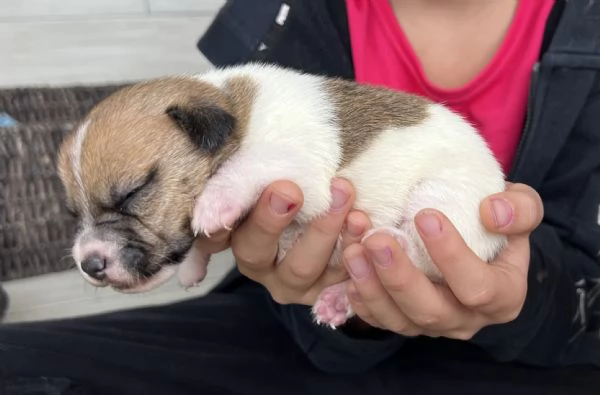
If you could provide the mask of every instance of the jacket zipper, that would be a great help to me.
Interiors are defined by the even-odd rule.
[[[526,114],[526,118],[522,136],[513,161],[514,164],[510,173],[511,180],[515,175],[519,173],[522,166],[522,156],[526,146],[531,139],[531,129],[533,114],[533,107],[537,85],[540,65],[537,61],[533,67],[529,89]]]

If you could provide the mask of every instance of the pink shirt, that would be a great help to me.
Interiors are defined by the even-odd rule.
[[[355,75],[357,82],[379,85],[427,97],[436,102],[444,103],[470,121],[486,140],[507,174],[509,172],[521,134],[525,118],[531,72],[538,58],[547,18],[553,6],[554,0],[520,0],[511,25],[499,49],[487,66],[467,84],[457,89],[443,89],[428,81],[419,61],[396,18],[393,9],[387,0],[346,0]]]

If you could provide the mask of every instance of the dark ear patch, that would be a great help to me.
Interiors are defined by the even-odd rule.
[[[191,107],[175,105],[167,108],[166,113],[178,126],[186,132],[196,146],[206,151],[211,154],[215,154],[222,146],[235,127],[235,118],[229,113],[221,108],[213,106],[207,106]]]

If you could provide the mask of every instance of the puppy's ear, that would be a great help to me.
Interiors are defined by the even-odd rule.
[[[215,154],[220,149],[234,129],[235,125],[235,118],[229,113],[223,109],[215,106],[201,106],[195,107],[179,105],[174,105],[167,108],[166,113],[179,127],[185,131],[197,147],[211,154]]]

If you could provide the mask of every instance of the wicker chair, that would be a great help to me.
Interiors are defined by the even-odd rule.
[[[4,122],[0,127],[0,282],[71,269],[73,265],[69,252],[76,229],[76,222],[64,208],[64,192],[56,173],[55,162],[57,149],[65,135],[84,115],[93,105],[120,87],[116,86],[0,90],[0,111],[16,121],[12,124]],[[0,290],[0,316],[7,302],[6,293]]]

